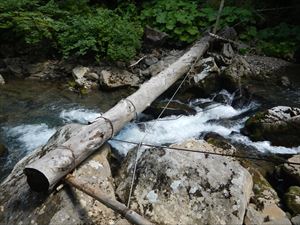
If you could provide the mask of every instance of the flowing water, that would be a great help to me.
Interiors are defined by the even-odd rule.
[[[126,97],[130,94],[127,89],[115,92],[103,92],[97,91],[83,97],[67,90],[67,88],[59,84],[47,83],[37,83],[37,81],[24,81],[12,80],[0,88],[0,143],[4,144],[8,149],[8,155],[0,158],[0,182],[6,176],[16,163],[19,160],[38,146],[44,145],[60,126],[72,122],[86,124],[100,115],[111,107],[122,98]],[[265,141],[261,142],[253,142],[247,137],[241,134],[240,130],[251,113],[261,107],[261,103],[253,101],[240,108],[234,108],[231,103],[235,95],[223,90],[219,93],[226,98],[228,102],[222,104],[214,101],[217,93],[207,98],[190,99],[189,105],[197,111],[197,114],[192,116],[171,116],[156,120],[140,120],[134,121],[128,124],[117,134],[115,138],[129,141],[140,142],[143,138],[143,142],[157,145],[180,142],[188,138],[192,138],[201,139],[205,133],[212,132],[218,133],[232,142],[242,144],[251,148],[259,152],[265,152],[291,154],[300,153],[300,147],[294,148],[289,148],[272,146],[269,142]],[[300,88],[294,88],[269,101],[268,105],[274,106],[289,99],[289,105],[300,107]],[[124,156],[134,145],[111,141],[110,142],[119,155]],[[138,117],[143,118],[142,114]]]

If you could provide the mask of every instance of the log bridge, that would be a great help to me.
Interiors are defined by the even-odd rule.
[[[121,130],[123,126],[135,118],[136,114],[143,111],[158,97],[164,92],[182,76],[187,73],[193,64],[206,52],[210,45],[211,37],[205,36],[194,45],[181,57],[167,68],[151,79],[140,86],[136,92],[122,100],[96,120],[92,124],[83,126],[81,129],[73,133],[67,141],[58,147],[48,152],[43,156],[25,167],[24,172],[27,177],[27,181],[31,189],[38,192],[42,192],[52,190],[60,181],[64,181],[94,197],[103,203],[105,198],[100,198],[99,192],[94,192],[87,187],[84,190],[83,184],[72,177],[68,174],[90,155],[108,140]],[[136,224],[152,224],[142,219],[134,220],[129,218],[130,221]],[[120,206],[117,201],[118,208],[117,212],[121,213],[130,210]],[[105,205],[116,210],[109,202]],[[126,214],[122,213],[127,219]],[[130,212],[129,216],[134,212]]]

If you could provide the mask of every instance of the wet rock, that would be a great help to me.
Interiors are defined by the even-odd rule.
[[[294,183],[299,185],[300,187],[300,166],[298,165],[289,164],[285,163],[282,167],[282,171],[284,176],[289,178],[289,180],[294,182]],[[300,155],[298,154],[288,159],[288,162],[299,163],[300,163]]]
[[[163,117],[174,115],[184,115],[188,116],[190,115],[194,115],[198,112],[196,110],[192,108],[185,104],[177,102],[173,102],[169,103],[168,107],[164,110],[165,106],[166,106],[167,102],[153,102],[144,112],[145,114],[149,114],[156,118],[157,117],[159,116],[163,109],[164,111],[164,113],[160,116]]]
[[[1,223],[6,225],[15,224],[61,225],[98,224],[108,225],[108,221],[113,224],[119,218],[109,209],[85,194],[66,185],[59,190],[48,193],[36,193],[30,190],[23,172],[25,165],[40,157],[52,148],[60,145],[70,138],[70,134],[83,125],[72,124],[64,127],[53,136],[45,147],[37,149],[19,162],[9,176],[0,186],[0,219]],[[79,167],[75,170],[74,175],[78,177],[93,186],[101,189],[109,197],[115,199],[110,169],[108,162],[106,158],[109,150],[107,145],[95,153]]]
[[[0,157],[2,157],[8,154],[8,150],[4,145],[0,143]]]
[[[140,84],[140,80],[138,76],[129,72],[125,70],[113,69],[109,70],[103,70],[101,71],[100,80],[100,86],[105,89],[112,89],[129,86],[136,87]]]
[[[250,174],[236,161],[232,159],[223,157],[194,153],[173,151],[158,149],[152,149],[144,151],[138,161],[136,181],[133,190],[133,194],[131,204],[131,208],[137,210],[154,222],[159,224],[242,224],[252,187],[252,180]],[[118,179],[119,183],[117,193],[124,202],[127,199],[131,181],[131,177],[127,175],[132,173],[134,158],[134,153],[129,153],[123,165]],[[223,151],[205,142],[193,140],[189,140],[181,144],[173,145],[175,147],[193,149],[201,149],[214,152]]]
[[[298,186],[291,186],[288,190],[287,194],[286,192],[284,198],[285,198],[285,202],[289,210],[295,215],[300,214],[300,187]]]
[[[148,26],[147,25],[144,31],[144,41],[146,45],[153,46],[160,46],[164,44],[168,36],[168,34],[164,32],[162,32],[156,29],[152,28]]]
[[[277,106],[266,111],[257,113],[246,121],[245,128],[243,129],[243,133],[248,135],[252,140],[257,141],[266,140],[270,141],[273,145],[277,145],[289,147],[298,146],[300,145],[300,109],[291,107],[283,106]]]
[[[2,75],[0,73],[0,85],[4,85],[5,83],[5,81]]]
[[[200,93],[206,95],[207,95],[220,89],[220,70],[217,65],[213,57],[209,57],[201,60],[195,65],[194,70],[191,74],[189,80],[188,78],[187,86],[190,88],[195,89]]]
[[[300,214],[296,216],[292,218],[291,217],[291,221],[293,225],[300,225]]]
[[[251,74],[251,71],[249,63],[244,59],[244,57],[237,55],[232,60],[231,64],[223,71],[222,72],[222,76],[223,84],[225,88],[231,91],[234,91],[241,87],[241,85],[247,82],[247,79],[249,79]]]

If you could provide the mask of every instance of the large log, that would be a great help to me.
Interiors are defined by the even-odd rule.
[[[25,167],[24,172],[27,177],[27,181],[32,190],[39,191],[46,191],[53,188],[57,183],[106,141],[113,136],[116,132],[120,131],[123,126],[134,118],[136,114],[142,112],[147,107],[159,96],[184,74],[186,74],[194,62],[207,51],[211,37],[204,37],[187,51],[184,55],[166,69],[145,83],[133,94],[122,100],[116,105],[91,124],[84,126],[70,137],[64,144],[50,151],[45,155],[39,159]]]

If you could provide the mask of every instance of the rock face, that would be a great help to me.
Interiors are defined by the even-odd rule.
[[[287,206],[291,212],[295,215],[300,214],[300,187],[298,186],[291,186],[288,191],[289,192],[285,193],[285,201]]]
[[[282,173],[283,171],[284,176],[289,178],[289,180],[292,180],[296,182],[294,183],[300,186],[300,166],[298,165],[287,164],[285,163],[282,168]],[[300,155],[298,154],[288,159],[288,162],[299,163],[300,163]]]
[[[300,109],[291,107],[283,106],[277,106],[266,111],[255,114],[255,115],[247,120],[243,132],[249,136],[253,140],[257,141],[262,140],[266,140],[270,141],[274,145],[280,145],[289,147],[298,146],[300,145]]]
[[[134,186],[131,204],[132,208],[140,212],[150,219],[154,223],[167,225],[180,224],[242,224],[246,208],[249,200],[252,187],[252,182],[251,175],[238,162],[228,158],[202,154],[158,149],[151,149],[144,151],[138,161],[136,180]],[[122,167],[117,190],[118,195],[124,202],[128,197],[131,180],[130,173],[132,172],[134,161],[133,152],[127,156],[125,163]],[[213,152],[221,150],[212,146],[205,142],[190,140],[183,143],[173,146],[191,149],[201,149]]]
[[[72,124],[66,126],[54,135],[44,148],[35,150],[32,154],[20,161],[16,166],[9,177],[0,185],[0,225],[20,224],[53,225],[100,224],[114,224],[117,218],[114,212],[104,206],[87,195],[68,186],[65,186],[58,191],[54,191],[50,194],[44,193],[36,193],[30,190],[26,182],[26,178],[23,173],[23,167],[28,163],[44,154],[52,147],[59,145],[69,138],[70,131],[76,129],[79,125]],[[74,173],[75,176],[80,178],[94,187],[98,187],[110,197],[115,198],[114,193],[110,169],[108,162],[106,158],[108,152],[108,148],[104,147],[93,155],[78,168]]]
[[[140,80],[138,76],[127,71],[125,70],[113,69],[109,71],[107,70],[103,70],[101,71],[100,80],[100,86],[105,89],[113,89],[121,87],[132,86],[138,86],[140,82]]]

